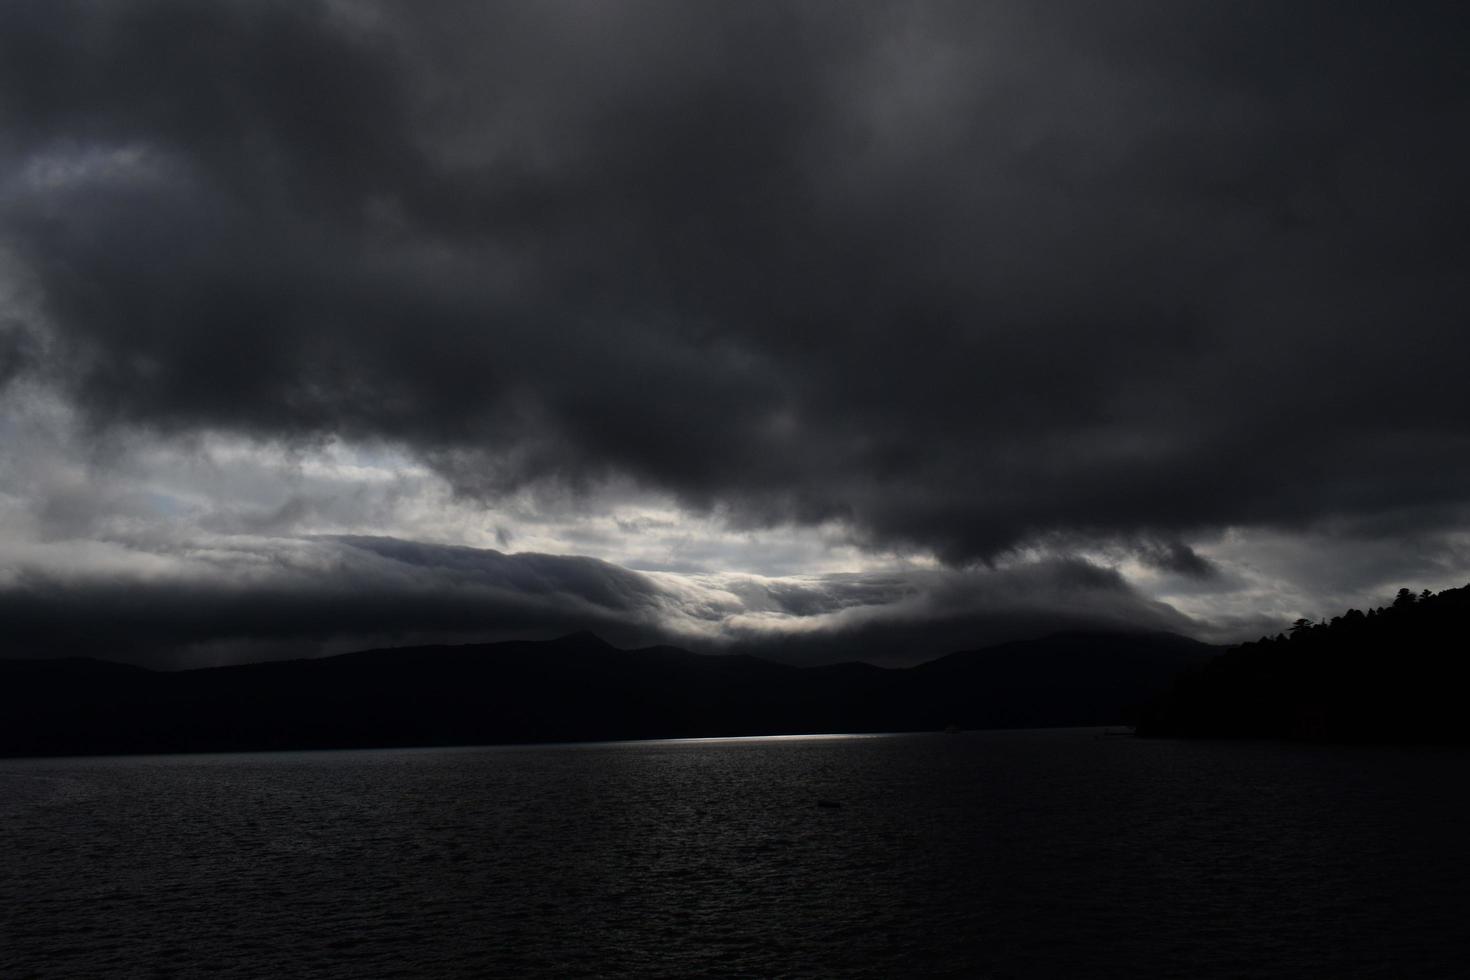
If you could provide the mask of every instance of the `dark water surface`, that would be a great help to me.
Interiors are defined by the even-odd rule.
[[[0,761],[0,976],[590,976],[1403,977],[1470,976],[1470,847],[1466,752],[1100,738],[1090,730],[919,736],[767,739],[542,747]]]

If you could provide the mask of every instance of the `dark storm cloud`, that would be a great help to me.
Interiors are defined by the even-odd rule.
[[[1123,551],[1154,570],[1201,581],[1214,580],[1221,572],[1216,565],[1183,542],[1176,539],[1163,539],[1140,537],[1127,542]],[[1063,552],[1069,549],[1059,548]]]
[[[226,659],[257,659],[264,651],[300,655],[375,643],[391,644],[413,639],[545,637],[591,627],[624,643],[661,635],[654,620],[661,592],[647,577],[595,559],[531,554],[516,555],[379,538],[352,537],[300,542],[267,539],[222,558],[212,557],[190,574],[141,576],[26,573],[0,590],[0,619],[6,623],[6,656],[69,653],[170,664],[200,665],[200,648],[218,647]]]
[[[15,377],[35,366],[39,359],[38,346],[32,333],[22,324],[14,320],[0,321],[0,390]]]
[[[872,546],[921,546],[957,563],[986,558],[1055,530],[1159,542],[1221,524],[1287,524],[1463,502],[1470,493],[1470,400],[1464,399],[1467,134],[1466,21],[1461,6],[1234,3],[743,5],[529,3],[376,8],[337,3],[59,3],[10,5],[0,35],[0,152],[5,242],[38,300],[37,324],[55,343],[53,374],[99,423],[310,438],[326,433],[402,440],[471,493],[492,494],[536,479],[586,485],[619,473],[745,523],[841,521]],[[1206,571],[1188,548],[1142,546],[1144,559],[1188,575]]]

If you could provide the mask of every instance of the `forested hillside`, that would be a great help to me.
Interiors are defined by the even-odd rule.
[[[1338,741],[1408,742],[1412,741],[1467,741],[1466,690],[1470,675],[1470,651],[1465,640],[1470,627],[1470,587],[1434,593],[1401,589],[1391,605],[1362,611],[1353,608],[1325,623],[1299,619],[1288,632],[1241,645],[1183,675],[1166,698],[1154,705],[1141,720],[1139,734],[1302,738]]]

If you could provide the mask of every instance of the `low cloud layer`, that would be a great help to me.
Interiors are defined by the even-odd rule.
[[[963,647],[1066,628],[1187,630],[1190,622],[1167,606],[1140,597],[1114,572],[1078,561],[1039,562],[984,572],[917,570],[772,578],[739,574],[687,575],[636,572],[597,559],[427,544],[380,537],[277,539],[231,536],[174,553],[129,554],[133,569],[87,573],[34,569],[0,583],[0,617],[7,625],[7,655],[87,655],[173,667],[339,652],[366,646],[552,637],[587,628],[625,646],[675,643],[707,653],[747,652],[801,664],[859,659],[898,664],[917,662]]]
[[[1094,565],[1125,578],[1081,591],[1122,596],[1128,622],[1153,622],[1145,595],[1178,601],[1206,631],[1249,620],[1229,597],[1257,591],[1273,612],[1357,594],[1325,584],[1331,570],[1306,557],[1282,601],[1251,557],[1210,542],[1313,542],[1310,554],[1346,553],[1387,523],[1434,555],[1456,554],[1470,495],[1465,171],[1470,173],[1464,9],[1439,2],[1371,9],[1324,3],[868,3],[851,5],[642,3],[54,2],[0,12],[0,386],[17,412],[0,429],[21,434],[37,404],[57,404],[79,427],[61,463],[42,442],[12,443],[0,476],[25,519],[10,541],[111,541],[173,507],[211,535],[284,542],[325,527],[451,540],[474,508],[488,515],[461,540],[497,550],[605,554],[654,574],[728,572],[738,535],[750,534],[749,572],[828,576],[834,548],[862,575],[892,559],[937,560],[956,581],[989,580],[1032,557],[1064,578]],[[158,469],[129,479],[155,488],[129,500],[87,479],[103,454],[143,439],[179,455],[219,438],[266,448],[310,470],[349,445],[365,473],[391,458],[413,472],[396,483],[277,499]],[[604,607],[576,590],[563,595],[579,622]],[[357,617],[346,598],[321,615]]]

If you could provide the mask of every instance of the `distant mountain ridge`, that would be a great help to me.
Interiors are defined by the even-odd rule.
[[[0,754],[12,756],[472,744],[805,733],[1118,724],[1129,722],[1140,706],[1162,693],[1178,672],[1206,661],[1216,648],[1171,634],[1070,633],[953,654],[907,669],[882,668],[861,662],[802,668],[742,655],[700,655],[666,645],[623,651],[586,632],[551,640],[369,650],[324,658],[164,672],[91,659],[0,661]]]

